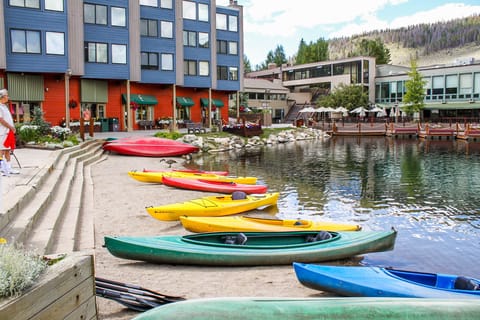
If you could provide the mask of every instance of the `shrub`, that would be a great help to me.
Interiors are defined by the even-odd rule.
[[[12,296],[16,296],[20,295],[22,291],[32,285],[34,282],[46,268],[47,264],[40,256],[36,255],[32,252],[25,251],[8,244],[0,244],[0,297]]]
[[[180,133],[175,131],[176,132],[158,132],[153,136],[160,138],[165,138],[169,139],[176,140],[184,135]]]
[[[24,142],[37,142],[41,135],[39,129],[38,131],[38,126],[32,125],[23,125],[18,128],[17,133],[19,139]]]

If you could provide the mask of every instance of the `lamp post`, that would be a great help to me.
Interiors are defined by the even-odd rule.
[[[70,128],[70,106],[69,108],[70,93],[69,86],[70,78],[72,74],[72,70],[70,68],[66,70],[65,75],[65,122],[66,128]]]

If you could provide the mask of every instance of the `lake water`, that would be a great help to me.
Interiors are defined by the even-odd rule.
[[[417,271],[451,273],[480,277],[479,265],[480,251],[480,142],[441,140],[398,139],[381,137],[334,137],[326,140],[304,141],[284,144],[253,150],[234,151],[204,156],[191,165],[207,170],[229,170],[232,175],[247,176],[257,176],[260,184],[268,185],[270,192],[281,192],[277,207],[256,212],[259,216],[267,214],[280,219],[293,218],[347,222],[359,224],[366,230],[384,230],[393,227],[399,232],[394,251],[367,254],[359,259],[352,259],[349,264],[384,266]]]

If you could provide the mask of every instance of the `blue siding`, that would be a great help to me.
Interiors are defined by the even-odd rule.
[[[207,88],[211,87],[211,77],[199,76],[185,76],[184,83],[184,87],[192,87],[203,88]]]
[[[6,34],[5,35],[7,66],[7,71],[22,72],[55,73],[63,74],[68,67],[68,1],[64,0],[64,12],[44,11],[44,1],[39,1],[42,7],[38,9],[15,7],[9,6],[7,1],[3,1]],[[81,3],[86,3],[107,6],[108,18],[108,25],[83,24],[84,42],[93,42],[106,43],[108,47],[108,64],[85,62],[85,78],[112,79],[129,79],[130,71],[129,28],[128,24],[129,0],[86,0]],[[183,20],[183,30],[208,33],[210,40],[210,48],[188,47],[181,47],[184,59],[199,61],[208,61],[210,65],[210,76],[186,76],[183,85],[189,87],[207,88],[212,86],[212,75],[216,73],[216,66],[212,65],[212,44],[218,39],[229,41],[236,41],[240,44],[239,33],[219,30],[211,34],[211,27],[212,21],[207,22],[201,21]],[[140,6],[140,17],[158,20],[160,30],[160,21],[172,21],[174,34],[172,39],[161,38],[159,33],[157,38],[141,37],[140,42],[141,51],[159,53],[159,64],[161,63],[160,56],[163,53],[173,54],[175,60],[177,59],[176,45],[177,41],[183,42],[183,34],[175,34],[175,8],[168,9]],[[10,34],[10,29],[27,30],[32,30],[40,32],[41,42],[41,54],[34,54],[12,53]],[[170,84],[176,83],[176,70],[170,71],[164,71],[160,70],[141,70],[141,83]],[[46,49],[45,36],[46,32],[61,32],[65,34],[65,46],[63,55],[46,55]],[[112,44],[127,45],[127,64],[111,64],[111,48]],[[111,27],[111,7],[122,7],[126,9],[127,27]],[[243,60],[241,56],[223,55],[217,55],[217,64],[222,65],[239,67]],[[197,3],[207,4],[211,11],[238,16],[238,11],[227,7],[213,8],[210,0],[191,0]],[[240,86],[239,81],[218,81],[219,90],[238,90]],[[174,61],[174,67],[180,61]]]
[[[217,53],[217,66],[237,67],[240,72],[240,66],[243,61],[243,56],[242,58],[239,51],[239,55],[219,54]],[[233,41],[238,42],[238,49],[240,49],[241,41],[239,32],[234,32],[226,30],[216,30],[216,40]],[[235,81],[227,80],[217,80],[217,89],[229,91],[230,90],[240,90],[240,80]],[[219,13],[237,17],[239,23],[239,14],[238,10],[236,10],[224,7],[217,7],[215,12]],[[241,78],[240,73],[238,77]]]
[[[87,78],[112,79],[128,79],[130,69],[128,64],[129,60],[129,52],[128,48],[129,44],[128,17],[128,0],[97,0],[93,1],[84,1],[88,3],[107,6],[108,18],[107,25],[89,24],[84,24],[84,42],[95,42],[108,44],[108,64],[100,63],[85,62],[85,72],[84,77]],[[111,7],[121,7],[126,8],[126,15],[127,26],[123,27],[111,26]],[[126,64],[115,64],[111,63],[112,59],[112,44],[125,45],[127,46],[127,57]]]
[[[228,91],[231,90],[236,91],[240,90],[240,85],[239,81],[232,81],[222,80],[218,80],[217,85],[217,89],[220,90],[224,90]]]
[[[59,72],[64,73],[68,66],[68,52],[67,45],[68,41],[66,8],[64,12],[48,11],[44,11],[41,9],[37,9],[13,7],[8,6],[8,1],[4,1],[4,13],[6,34],[5,35],[7,71],[24,72]],[[38,31],[40,32],[41,54],[17,53],[12,52],[10,32],[13,29]],[[45,33],[48,32],[62,32],[65,34],[64,41],[64,55],[46,55]]]
[[[175,13],[174,9],[170,9],[156,8],[144,6],[140,6],[140,15],[142,19],[150,19],[158,21],[158,37],[150,37],[142,36],[140,40],[141,51],[143,52],[158,53],[159,59],[159,70],[149,70],[141,69],[141,82],[144,83],[169,84],[174,84],[176,80],[175,65],[175,58],[176,54],[175,47],[175,41],[176,37],[175,30]],[[163,71],[160,69],[161,59],[161,53],[173,54],[174,58],[173,64],[174,70],[172,71]],[[160,35],[161,30],[160,23],[162,21],[169,21],[173,23],[173,38],[161,38]],[[180,35],[181,38],[184,35]]]

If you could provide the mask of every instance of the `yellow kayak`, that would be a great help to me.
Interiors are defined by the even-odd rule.
[[[162,183],[163,176],[174,177],[178,178],[179,177],[184,178],[197,179],[217,181],[226,182],[233,182],[239,184],[256,184],[258,178],[254,177],[238,177],[224,176],[215,174],[207,173],[196,173],[186,172],[168,171],[152,172],[132,171],[128,171],[129,176],[141,182],[152,183]]]
[[[244,232],[255,231],[266,232],[289,231],[357,231],[361,229],[359,225],[330,222],[319,222],[308,220],[284,220],[257,218],[244,216],[222,217],[201,217],[181,216],[180,220],[184,228],[193,232]]]
[[[246,195],[241,199],[234,200],[231,195],[211,196],[190,200],[185,202],[158,206],[146,207],[147,212],[153,217],[157,219],[166,221],[177,220],[182,216],[194,216],[198,217],[205,216],[222,216],[240,213],[263,207],[275,205],[277,204],[279,193],[270,193],[259,195]]]

